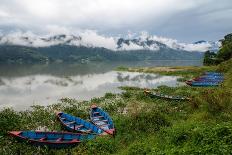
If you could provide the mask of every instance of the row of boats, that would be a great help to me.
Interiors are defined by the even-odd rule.
[[[192,86],[203,87],[214,86],[218,86],[224,81],[224,77],[222,73],[214,72],[205,72],[204,74],[198,77],[191,79],[193,80],[186,81],[186,84]]]
[[[78,117],[62,112],[57,112],[56,114],[57,118],[62,125],[67,131],[68,132],[56,132],[34,131],[13,131],[9,132],[10,135],[22,141],[26,141],[32,144],[34,144],[38,146],[46,146],[54,148],[61,148],[65,147],[74,146],[80,143],[81,142],[93,139],[97,136],[106,135],[115,135],[115,128],[112,120],[108,113],[104,111],[96,105],[92,105],[90,108],[90,118],[91,122],[89,122]]]
[[[205,73],[198,77],[191,79],[193,80],[186,81],[186,84],[192,86],[206,87],[209,86],[217,86],[221,84],[223,82],[224,78],[223,74],[218,72],[205,72]],[[144,91],[145,95],[152,97],[164,99],[169,100],[183,101],[190,100],[190,98],[185,96],[173,95],[169,95],[158,92],[153,92],[149,90],[145,89]]]

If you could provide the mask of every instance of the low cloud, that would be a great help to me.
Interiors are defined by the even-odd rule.
[[[217,48],[221,45],[217,42],[217,43],[203,41],[198,43],[181,43],[174,39],[162,37],[151,35],[144,31],[137,35],[134,32],[132,37],[131,32],[126,36],[123,39],[127,40],[127,42],[122,42],[119,48],[118,41],[121,37],[113,37],[109,36],[101,35],[96,31],[90,30],[82,30],[78,32],[77,31],[72,33],[67,29],[61,34],[54,32],[48,35],[37,35],[31,32],[23,32],[19,31],[3,35],[0,38],[0,44],[15,45],[27,46],[36,47],[45,47],[57,45],[62,44],[76,46],[97,47],[101,47],[115,51],[120,50],[144,50],[142,49],[156,51],[160,49],[160,43],[163,44],[169,48],[180,50],[190,51],[195,51],[204,52],[212,48]],[[148,44],[147,41],[153,42],[153,44]],[[136,42],[132,41],[136,39]]]

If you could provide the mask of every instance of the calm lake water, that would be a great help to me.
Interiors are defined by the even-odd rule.
[[[104,96],[105,92],[119,93],[122,91],[117,87],[122,86],[134,86],[144,88],[154,88],[161,85],[178,86],[177,77],[173,76],[162,76],[155,74],[134,73],[113,71],[117,66],[133,66],[131,67],[140,66],[183,66],[187,65],[198,66],[202,65],[201,61],[151,61],[149,62],[135,62],[101,63],[75,64],[60,64],[38,65],[0,65],[0,109],[7,107],[11,107],[17,110],[23,110],[27,109],[32,105],[46,105],[55,103],[63,97],[75,98],[78,100],[88,100],[94,97]]]

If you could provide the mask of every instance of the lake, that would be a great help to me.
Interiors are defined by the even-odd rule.
[[[202,61],[171,61],[160,61],[138,62],[117,62],[109,63],[103,62],[83,64],[60,64],[14,65],[0,65],[0,109],[7,107],[11,107],[17,110],[22,110],[29,109],[31,105],[47,105],[56,103],[60,99],[64,97],[74,98],[78,100],[88,100],[94,97],[99,97],[104,96],[104,94],[108,92],[115,93],[121,93],[122,91],[117,87],[124,86],[134,86],[142,88],[156,88],[157,86],[164,85],[174,87],[178,85],[177,78],[176,76],[163,76],[156,74],[135,73],[114,71],[114,69],[120,66],[136,67],[143,66],[202,66]]]

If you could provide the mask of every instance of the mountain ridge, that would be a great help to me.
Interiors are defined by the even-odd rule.
[[[105,48],[93,47],[78,46],[62,45],[58,45],[46,47],[28,47],[24,46],[6,45],[0,45],[0,63],[20,64],[27,63],[41,63],[64,62],[72,62],[85,63],[91,61],[136,61],[159,60],[198,60],[203,58],[203,52],[192,52],[180,51],[171,49],[167,49],[155,51],[147,50],[138,50],[118,51],[116,52]]]
[[[198,60],[203,58],[203,52],[196,51],[192,50],[186,50],[186,48],[190,48],[195,49],[195,44],[191,44],[191,46],[186,44],[181,44],[174,40],[168,40],[164,38],[157,38],[150,36],[142,36],[135,38],[128,39],[122,38],[107,38],[101,37],[96,39],[96,36],[91,38],[91,36],[77,35],[70,35],[64,34],[56,35],[52,35],[44,37],[39,37],[35,35],[29,34],[20,34],[16,35],[0,36],[0,63],[40,63],[63,62],[76,62],[85,63],[89,61],[135,61],[158,60]],[[209,43],[201,40],[196,46],[205,46]]]

